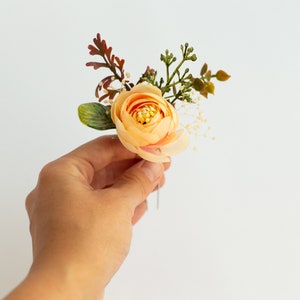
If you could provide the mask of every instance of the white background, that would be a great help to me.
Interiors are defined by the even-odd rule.
[[[101,78],[100,73],[84,66],[89,59],[87,46],[98,31],[113,49],[116,54],[126,59],[125,68],[137,78],[148,64],[161,69],[159,55],[167,47],[179,55],[178,46],[186,41],[194,46],[199,59],[191,68],[197,73],[204,61],[214,70],[222,67],[232,75],[230,81],[216,86],[216,95],[206,102],[206,114],[218,140],[202,139],[198,140],[198,151],[189,150],[173,158],[172,168],[168,171],[166,184],[160,192],[160,208],[157,212],[153,206],[140,223],[135,227],[131,253],[119,272],[107,288],[106,299],[154,300],[178,299],[233,300],[300,299],[300,219],[299,157],[300,149],[300,83],[300,29],[299,22],[300,2],[296,0],[251,0],[172,1],[155,0],[149,1],[97,0],[76,1],[66,0],[0,0],[0,129],[1,135],[0,158],[0,297],[4,295],[24,277],[31,263],[31,245],[24,203],[25,196],[35,185],[38,173],[43,165],[83,143],[101,134],[82,125],[77,119],[77,107],[81,102],[94,101],[94,87]]]

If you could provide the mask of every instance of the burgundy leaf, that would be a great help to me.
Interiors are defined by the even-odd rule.
[[[114,61],[115,59],[115,55],[112,55],[110,61],[112,66],[115,67],[116,67],[116,65]]]
[[[112,100],[118,92],[119,91],[114,90],[110,90],[108,94],[109,95],[109,99]]]
[[[107,45],[105,40],[102,40],[101,43],[101,48],[104,54],[106,54],[107,50]]]
[[[91,66],[95,69],[93,70],[96,70],[102,67],[107,68],[109,68],[109,66],[105,63],[92,62],[88,62],[87,64],[86,62],[86,66]]]
[[[101,80],[103,88],[105,89],[109,89],[108,88],[112,81],[112,76],[109,76],[105,77],[105,78]]]
[[[96,38],[93,39],[94,44],[99,48],[97,49],[101,49],[102,48],[101,41],[102,43],[101,38],[101,37],[99,33],[98,33]]]
[[[111,62],[114,60],[112,59],[111,58],[112,47],[109,47],[106,52],[106,56],[107,56],[110,62]]]
[[[96,89],[95,90],[95,94],[96,98],[99,98],[99,92],[97,91],[101,91],[101,86],[97,85]]]
[[[106,41],[102,39],[100,34],[98,33],[94,39],[93,38],[94,45],[89,45],[88,47],[90,55],[98,55],[102,57],[102,61],[98,62],[90,62],[86,63],[86,66],[90,67],[90,66],[97,70],[101,68],[106,68],[111,71],[111,75],[106,77],[100,81],[100,85],[97,85],[95,92],[96,97],[99,98],[100,92],[103,88],[108,91],[112,82],[116,80],[120,81],[123,85],[124,83],[123,81],[125,77],[124,72],[124,66],[125,60],[118,57],[112,53],[112,47],[108,47]],[[109,96],[111,100],[117,92],[113,89]],[[126,89],[130,90],[128,83],[130,81],[126,81],[125,85]],[[103,97],[106,98],[107,96]]]
[[[99,98],[99,102],[100,102],[107,98],[108,96],[109,98],[109,94],[107,93],[103,95]]]
[[[99,49],[95,48],[93,45],[89,45],[88,48],[90,50],[89,54],[92,55],[101,55],[101,51],[100,53]]]
[[[123,70],[123,68],[125,61],[124,59],[120,59],[120,58],[116,56],[115,58],[118,64],[120,69]]]

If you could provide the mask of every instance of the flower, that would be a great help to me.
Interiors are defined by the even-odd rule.
[[[184,129],[178,130],[179,122],[179,117],[175,107],[178,102],[194,104],[199,102],[199,95],[207,98],[209,94],[214,94],[215,87],[212,80],[225,81],[231,77],[224,70],[218,70],[215,74],[210,70],[207,63],[203,64],[199,75],[195,76],[191,73],[189,68],[182,68],[185,63],[197,61],[197,57],[194,53],[194,48],[185,43],[180,46],[181,56],[179,60],[167,49],[161,54],[160,59],[165,65],[165,77],[160,77],[155,69],[148,66],[143,74],[139,77],[137,82],[131,82],[129,73],[125,71],[124,66],[125,60],[115,55],[99,33],[93,41],[95,45],[88,45],[90,55],[100,57],[100,61],[92,61],[85,64],[97,70],[102,68],[111,73],[105,77],[96,85],[95,95],[98,101],[81,104],[78,108],[78,115],[81,122],[89,127],[100,130],[116,129],[120,140],[127,149],[139,155],[144,159],[155,162],[169,162],[169,157],[180,152],[186,148],[189,142]]]
[[[162,96],[161,90],[153,85],[140,83],[136,85],[129,91],[124,90],[117,96],[112,105],[111,110],[111,117],[115,125],[120,140],[127,149],[137,154],[144,159],[155,162],[165,162],[169,161],[169,157],[182,151],[188,146],[189,140],[183,130],[177,130],[179,123],[179,117],[175,108],[166,100]]]

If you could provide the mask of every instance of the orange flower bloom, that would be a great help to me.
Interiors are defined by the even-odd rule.
[[[167,101],[162,97],[161,90],[155,86],[143,84],[138,84],[129,91],[122,91],[114,101],[111,108],[111,117],[116,126],[117,132],[121,142],[127,149],[137,154],[144,159],[154,162],[165,162],[169,161],[169,157],[182,151],[188,146],[189,140],[183,130],[177,130],[179,123],[179,117],[175,108]]]

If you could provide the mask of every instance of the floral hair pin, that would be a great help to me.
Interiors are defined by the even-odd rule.
[[[179,102],[194,103],[198,100],[193,96],[197,94],[207,98],[209,94],[214,94],[215,87],[212,80],[225,81],[231,77],[225,71],[220,70],[213,74],[205,62],[201,68],[199,76],[195,77],[190,72],[188,68],[182,69],[184,64],[189,61],[195,62],[197,58],[193,48],[186,44],[180,46],[182,58],[178,62],[176,57],[168,49],[160,56],[160,60],[165,64],[166,76],[158,78],[157,70],[148,67],[135,84],[129,80],[129,74],[125,72],[124,67],[125,61],[112,53],[112,47],[108,47],[105,40],[104,41],[98,33],[93,45],[89,45],[90,55],[98,55],[102,60],[98,62],[88,62],[86,66],[91,66],[95,69],[105,69],[111,73],[102,79],[97,86],[95,94],[99,101],[81,104],[78,109],[79,118],[83,124],[98,130],[116,129],[120,141],[127,149],[137,154],[143,159],[155,162],[164,162],[169,161],[169,157],[182,151],[189,145],[189,139],[184,129],[179,129],[180,122],[176,104]]]

